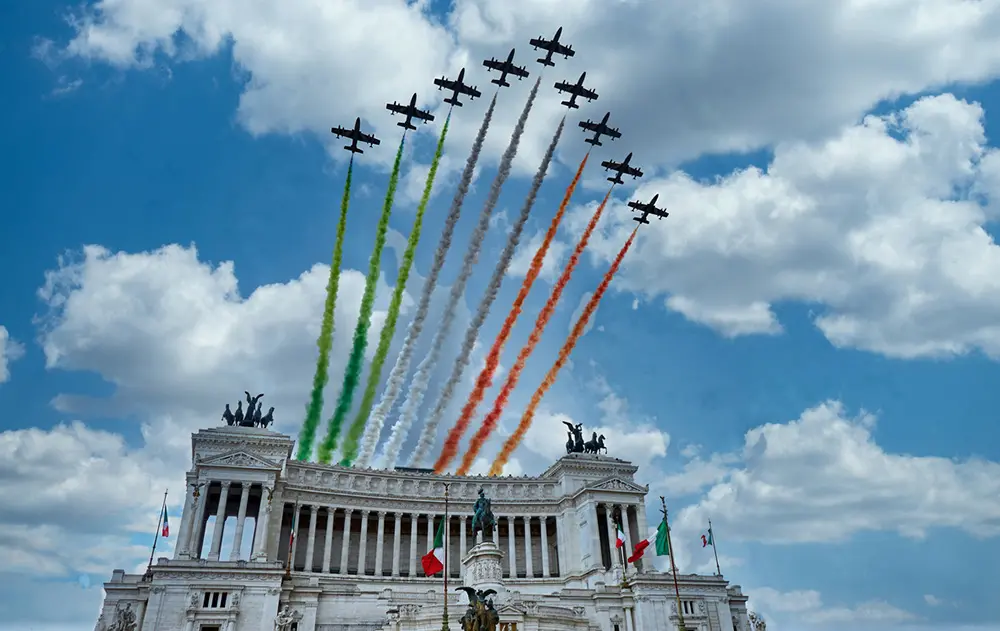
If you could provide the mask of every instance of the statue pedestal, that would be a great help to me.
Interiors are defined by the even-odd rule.
[[[502,575],[502,566],[501,561],[504,555],[490,537],[474,546],[462,559],[462,563],[465,569],[464,580],[464,585],[477,590],[487,590],[492,589],[498,592],[494,601],[498,603],[506,600],[506,593]]]

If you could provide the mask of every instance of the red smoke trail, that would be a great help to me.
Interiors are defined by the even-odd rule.
[[[561,275],[555,284],[547,301],[537,316],[535,325],[527,341],[520,351],[491,409],[484,419],[482,424],[472,439],[457,474],[462,475],[467,474],[479,452],[496,427],[526,365],[528,359],[540,341],[544,330],[552,316],[564,290],[568,283],[602,215],[613,189],[613,185],[594,213],[568,261]]]
[[[536,410],[544,396],[554,383],[559,372],[565,364],[607,289],[634,240],[638,230],[637,226],[616,257],[602,281],[584,309],[559,353],[555,362],[532,397],[530,402],[524,412],[517,428],[504,444],[489,471],[490,477],[499,475],[513,452],[517,447],[530,427]]]
[[[519,316],[530,289],[540,273],[545,256],[561,222],[573,193],[580,179],[589,157],[589,152],[582,160],[572,181],[566,190],[564,197],[546,233],[542,243],[533,258],[525,278],[499,333],[495,339],[474,387],[457,421],[450,431],[434,466],[435,472],[442,473],[457,454],[460,440],[470,424],[477,407],[482,400],[486,391],[492,384],[492,379],[499,365],[499,360],[504,346]]]

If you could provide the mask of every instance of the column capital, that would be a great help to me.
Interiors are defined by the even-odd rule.
[[[363,518],[367,518],[370,514],[371,511],[368,509],[360,509],[361,514]]]
[[[312,504],[314,505],[310,505],[310,511],[312,515],[314,515],[318,514],[318,511],[320,507],[318,505]]]
[[[463,514],[459,516],[462,523],[466,522],[468,518],[468,516],[464,514]]]
[[[225,480],[220,482],[221,485],[223,489],[229,489],[231,485],[231,481],[229,480]]]
[[[347,507],[349,508],[344,508],[345,514],[348,516],[352,515],[355,510],[354,508],[351,508]]]
[[[378,510],[377,513],[379,520],[384,520],[385,517],[387,513],[387,511],[383,510]]]
[[[403,517],[402,513],[398,512],[396,512],[395,515],[395,521],[397,522],[401,522]]]

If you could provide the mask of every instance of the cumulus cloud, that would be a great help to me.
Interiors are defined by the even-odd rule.
[[[744,151],[792,138],[819,138],[852,121],[883,99],[922,92],[952,82],[978,82],[996,76],[1000,64],[1000,5],[970,0],[927,0],[916,13],[907,4],[892,1],[803,3],[790,0],[722,0],[709,5],[680,1],[618,3],[613,10],[602,0],[515,1],[457,0],[444,20],[430,13],[429,3],[399,0],[351,1],[319,6],[308,0],[288,0],[277,10],[268,5],[221,0],[193,4],[189,1],[98,0],[74,15],[72,40],[56,45],[42,41],[35,48],[53,56],[76,56],[121,66],[152,67],[159,56],[175,62],[213,55],[231,43],[233,59],[248,75],[239,106],[239,120],[254,134],[311,132],[326,140],[331,123],[365,116],[382,136],[393,127],[383,105],[417,91],[420,104],[438,104],[428,100],[430,78],[466,66],[472,83],[487,83],[479,62],[563,24],[566,40],[580,52],[552,71],[560,78],[574,78],[584,71],[601,98],[582,114],[593,117],[610,110],[642,162],[672,163],[707,152]],[[563,111],[555,93],[536,104],[516,165],[524,173],[534,170]],[[487,98],[468,103],[454,123],[447,147],[467,150]],[[522,81],[501,95],[504,103],[523,102],[531,81]],[[502,130],[513,126],[518,107],[499,107],[495,123]],[[562,146],[575,162],[583,152],[582,136],[576,134]],[[506,141],[506,133],[491,133],[487,156],[499,156]],[[372,152],[385,165],[391,151]],[[516,61],[538,67],[522,54]]]
[[[895,626],[901,623],[917,621],[918,616],[881,600],[872,600],[852,606],[827,606],[823,604],[820,593],[814,590],[800,590],[783,592],[767,587],[757,587],[752,590],[752,600],[749,604],[770,622],[772,616],[778,621],[821,628],[829,626],[839,628],[846,624],[863,626],[875,623],[876,627]],[[794,628],[782,625],[777,628]]]
[[[681,172],[640,186],[640,195],[658,193],[672,211],[670,218],[646,227],[612,287],[664,299],[667,308],[730,336],[781,331],[772,307],[783,300],[815,304],[815,325],[837,346],[859,348],[896,357],[949,356],[978,350],[1000,358],[1000,250],[985,228],[989,211],[966,191],[974,190],[994,205],[1000,192],[986,170],[995,168],[997,151],[986,145],[982,107],[947,94],[918,100],[903,111],[879,117],[871,116],[824,142],[780,144],[768,169],[747,168],[713,182],[697,182]],[[604,261],[613,257],[633,226],[621,203],[609,212],[589,251]],[[572,231],[581,232],[588,213],[580,208],[568,219]]]
[[[22,344],[10,337],[8,330],[4,326],[0,325],[0,385],[10,379],[10,364],[20,358],[24,355],[25,349]]]
[[[720,527],[742,539],[774,543],[837,542],[863,531],[894,531],[905,537],[923,538],[930,528],[957,528],[981,538],[1000,534],[1000,463],[973,458],[965,460],[887,453],[874,440],[876,417],[864,412],[851,417],[839,402],[827,402],[804,412],[798,419],[785,423],[771,423],[749,430],[737,462],[697,503],[680,511],[677,528],[697,532],[710,516]]]
[[[533,258],[542,244],[544,237],[544,230],[532,235],[526,242],[521,244],[517,250],[508,270],[508,276],[515,278],[523,278],[527,273]],[[539,277],[549,282],[553,282],[562,271],[562,263],[569,249],[568,244],[554,238],[543,259]]]

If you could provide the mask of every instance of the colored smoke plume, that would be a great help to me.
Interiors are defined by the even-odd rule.
[[[374,454],[385,421],[402,391],[418,339],[428,316],[430,302],[452,241],[454,231],[460,216],[463,203],[471,184],[496,105],[496,95],[494,95],[475,139],[463,171],[454,197],[444,222],[444,227],[437,246],[432,264],[422,290],[414,316],[408,328],[406,336],[387,381],[385,390],[367,422],[361,453],[355,464],[359,467],[365,467],[369,465]],[[398,420],[392,429],[385,451],[398,454],[407,430],[400,427]]]
[[[479,217],[479,221],[473,233],[458,277],[452,285],[447,305],[441,323],[434,336],[431,350],[418,367],[400,415],[405,428],[412,426],[421,405],[431,378],[431,374],[439,358],[455,315],[456,308],[464,293],[465,286],[472,272],[488,230],[492,212],[498,202],[502,187],[509,176],[516,152],[540,84],[540,78],[534,85],[512,133],[509,143],[502,156],[494,179]],[[426,422],[409,462],[410,466],[418,466],[425,459],[433,444],[436,434],[437,423]]]
[[[385,244],[393,202],[398,180],[405,139],[404,135],[397,152],[376,234],[375,244],[370,259],[358,319],[354,333],[353,344],[348,359],[341,391],[337,401],[334,413],[328,422],[326,435],[318,450],[318,461],[324,464],[329,464],[344,420],[351,407],[354,392],[360,380],[371,317],[374,308],[375,292],[380,270],[380,259]]]
[[[327,288],[320,333],[317,343],[319,353],[309,401],[306,407],[306,416],[299,434],[297,460],[307,461],[311,455],[322,412],[323,402],[323,391],[329,379],[329,360],[333,337],[335,306],[338,292],[344,240],[350,196],[353,166],[353,154],[352,154],[347,173],[340,209],[340,213]]]
[[[385,322],[381,330],[378,344],[369,371],[369,375],[357,415],[349,427],[343,444],[341,466],[350,466],[357,454],[360,441],[369,412],[372,407],[381,375],[397,325],[404,292],[414,259],[417,246],[421,235],[423,218],[429,201],[438,167],[443,151],[443,147],[450,120],[450,111],[442,129],[430,167],[421,199],[418,205],[413,225],[398,271]]]
[[[490,476],[498,476],[530,427],[535,413],[542,399],[554,383],[559,372],[564,366],[578,341],[583,334],[588,321],[592,316],[633,242],[638,230],[638,226],[632,233],[614,260],[594,294],[588,302],[560,351],[556,360],[529,402],[515,431],[505,442],[489,471]]]
[[[492,345],[482,369],[457,421],[447,437],[441,453],[434,467],[436,471],[441,472],[446,468],[458,453],[459,441],[470,424],[477,407],[482,400],[486,391],[492,384],[492,380],[498,368],[501,353],[520,314],[528,294],[541,271],[545,256],[556,233],[589,158],[589,151],[582,160],[571,182],[567,188],[562,201],[548,228],[541,245],[534,256],[517,295],[499,332]]]
[[[500,290],[504,278],[514,257],[522,233],[550,164],[565,124],[565,116],[561,121],[544,155],[519,215],[511,227],[507,242],[494,270],[483,297],[466,332],[459,355],[456,359],[452,372],[445,384],[431,413],[428,422],[436,426],[452,401],[456,390],[469,364],[472,353],[480,331]],[[440,455],[434,469],[440,473],[443,469]],[[454,440],[455,444],[466,427],[460,427]],[[449,432],[448,440],[451,441],[456,432],[456,427]]]
[[[458,471],[459,476],[467,474],[479,452],[498,424],[502,414],[517,384],[529,358],[540,341],[544,330],[550,320],[561,297],[601,217],[614,187],[613,184],[592,216],[585,230],[574,249],[561,275],[554,285],[548,299],[538,315],[534,326],[527,341],[520,351],[515,362],[507,376],[494,404],[470,444],[468,452],[464,456]]]

